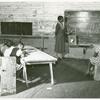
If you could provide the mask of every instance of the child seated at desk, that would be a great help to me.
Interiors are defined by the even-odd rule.
[[[20,69],[20,65],[21,67],[23,62],[22,59],[24,56],[23,47],[24,49],[24,44],[21,42],[19,42],[18,47],[18,49],[16,53],[16,62],[18,65]],[[18,68],[17,70],[19,70]]]
[[[16,69],[19,70],[22,68],[21,61],[21,59],[24,55],[22,49],[23,51],[24,45],[22,42],[19,42],[17,47],[14,47],[13,43],[12,42],[12,41],[8,41],[3,45],[6,46],[6,51],[5,49],[3,56],[4,54],[4,58],[5,57],[15,56],[16,57],[16,61],[17,65]]]
[[[86,74],[89,75],[94,75],[95,65],[98,65],[96,64],[100,63],[100,47],[99,46],[95,47],[97,46],[94,46],[94,50],[95,48],[93,57],[90,58],[89,61],[88,69]]]

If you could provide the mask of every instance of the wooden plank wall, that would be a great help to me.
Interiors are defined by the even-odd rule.
[[[60,15],[64,15],[64,12],[65,10],[70,11],[74,10],[77,11],[83,10],[92,11],[100,11],[100,2],[49,2],[51,3],[47,2],[0,2],[0,22],[32,22],[32,32],[33,36],[36,35],[40,36],[38,35],[44,34],[44,31],[40,32],[39,31],[40,27],[42,26],[46,32],[51,34],[51,38],[50,36],[49,39],[46,39],[45,44],[48,48],[48,51],[45,51],[52,55],[54,55],[54,48],[55,42],[54,33],[50,32],[47,31],[51,30],[50,31],[55,28],[54,26],[57,20],[57,16]],[[98,34],[92,34],[81,33],[80,36],[79,41],[82,43],[86,42],[87,43],[91,43],[91,42],[95,43],[99,43],[100,41],[99,36],[100,38],[100,35]],[[42,47],[42,44],[41,39],[34,39],[34,37],[23,37],[23,40],[26,45],[31,45],[37,47]],[[0,36],[0,39],[0,40],[4,38],[4,39],[6,38],[14,40],[18,40],[20,38],[17,36],[13,37],[7,36]],[[0,26],[0,35],[1,35],[1,24]],[[43,27],[45,26],[49,27],[50,28]],[[50,46],[48,44],[49,42]],[[93,42],[92,40],[93,37]],[[75,22],[75,19],[74,20]]]
[[[39,34],[46,32],[52,35],[53,35],[54,29],[55,24],[57,20],[57,16],[60,15],[64,15],[64,11],[67,10],[77,10],[75,11],[84,10],[100,10],[100,1],[99,3],[97,2],[76,2],[78,3],[72,2],[73,3],[69,2],[0,2],[0,22],[32,22],[33,26],[32,24],[32,29],[33,35],[35,34]],[[39,32],[40,31],[42,32]]]

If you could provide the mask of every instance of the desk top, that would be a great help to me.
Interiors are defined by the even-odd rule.
[[[33,47],[34,49],[33,50],[32,49],[31,50],[28,50],[29,52],[28,56],[24,57],[25,62],[33,62],[34,63],[34,62],[54,62],[58,60],[54,57]],[[28,49],[29,49],[29,48]]]

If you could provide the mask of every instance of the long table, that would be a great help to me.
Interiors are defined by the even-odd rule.
[[[52,86],[54,83],[53,69],[53,68],[52,64],[56,62],[58,60],[56,58],[44,52],[40,51],[40,50],[33,47],[34,48],[30,49],[27,47],[29,49],[25,49],[29,52],[29,55],[25,57],[24,58],[25,65],[24,66],[26,67],[23,67],[23,77],[25,80],[28,87],[28,81],[27,76],[26,65],[40,64],[49,64],[50,69],[51,81]]]

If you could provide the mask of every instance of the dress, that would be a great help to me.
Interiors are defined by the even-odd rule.
[[[98,54],[96,57],[91,57],[90,60],[91,64],[96,65],[96,64],[100,64],[100,46],[94,46],[94,50],[95,48],[94,52]]]
[[[56,26],[55,35],[55,52],[60,53],[64,53],[65,51],[65,40],[64,27],[63,26],[59,21]]]

